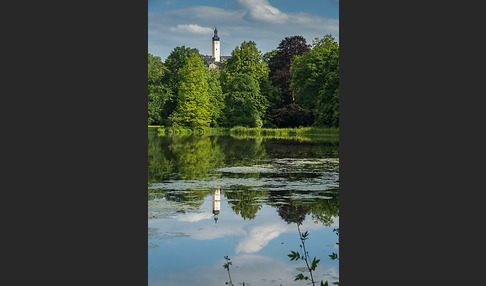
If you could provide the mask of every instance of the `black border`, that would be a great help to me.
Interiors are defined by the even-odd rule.
[[[105,284],[112,285],[139,285],[147,282],[147,233],[146,226],[147,148],[146,117],[147,3],[142,1],[113,3],[90,1],[67,7],[63,1],[50,5],[20,2],[12,12],[22,11],[4,38],[10,76],[4,83],[13,87],[5,93],[10,101],[2,106],[15,112],[5,121],[9,134],[4,134],[11,154],[4,162],[10,169],[4,179],[13,185],[4,189],[15,198],[2,200],[15,206],[12,216],[19,217],[6,235],[15,250],[10,260],[21,271],[4,273],[18,280],[28,276],[40,283],[79,285]],[[467,267],[478,262],[466,254],[475,250],[467,248],[475,237],[474,227],[464,226],[464,234],[456,230],[478,213],[466,211],[479,202],[457,192],[481,190],[482,184],[474,185],[483,175],[462,159],[475,158],[476,135],[482,130],[481,105],[475,102],[482,97],[481,77],[469,68],[477,61],[470,53],[478,50],[476,34],[469,32],[477,26],[473,6],[468,11],[442,3],[417,3],[348,0],[340,2],[340,275],[341,285],[436,285],[457,282],[471,284],[474,274],[481,273],[477,266],[470,269],[456,268],[458,262]]]
[[[64,2],[55,4],[22,3],[17,9],[26,17],[16,19],[24,24],[12,40],[4,43],[14,43],[17,56],[13,56],[12,73],[19,81],[11,93],[17,102],[9,106],[20,107],[12,118],[21,131],[12,136],[17,148],[13,162],[22,175],[15,183],[24,185],[25,192],[18,192],[17,206],[13,212],[22,217],[13,235],[19,247],[12,259],[20,268],[15,282],[27,278],[39,283],[66,285],[147,285],[147,110],[147,2],[139,1],[105,2],[85,1],[68,5]]]
[[[476,258],[477,228],[474,223],[481,201],[474,198],[478,186],[482,186],[478,169],[481,164],[471,164],[469,160],[476,161],[484,143],[478,136],[484,128],[477,115],[482,114],[479,93],[483,90],[477,57],[483,53],[477,44],[480,31],[476,31],[479,8],[437,1],[416,3],[389,1],[352,1],[340,1],[340,260],[340,285],[470,285],[482,280]]]

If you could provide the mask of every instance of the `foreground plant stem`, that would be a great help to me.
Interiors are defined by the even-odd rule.
[[[311,266],[310,268],[308,260],[309,255],[305,247],[305,243],[306,237],[303,237],[298,223],[297,226],[299,234],[300,239],[301,239],[303,251],[304,256],[304,260],[310,274],[311,281],[313,286],[315,286],[315,283],[313,278]]]
[[[229,266],[232,265],[232,262],[231,262],[229,257],[228,256],[224,256],[224,258],[225,258],[227,262],[222,266],[226,269],[227,269],[228,274],[229,278],[230,282],[229,280],[229,285],[232,286],[233,286],[233,285],[230,273]],[[226,284],[228,284],[227,282]]]

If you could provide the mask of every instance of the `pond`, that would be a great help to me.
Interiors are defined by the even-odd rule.
[[[304,260],[291,261],[288,255],[293,251],[300,251],[301,242],[299,232],[309,231],[305,246],[311,258],[321,259],[313,274],[317,286],[322,281],[331,283],[339,280],[339,260],[332,256],[339,253],[339,169],[338,136],[241,137],[226,135],[160,135],[148,129],[148,284],[170,286],[209,285],[225,285],[230,281],[229,274],[234,285],[293,285],[308,285],[309,281],[294,281],[295,276],[301,273],[309,275]],[[230,259],[229,273],[223,266],[226,262],[225,255]]]

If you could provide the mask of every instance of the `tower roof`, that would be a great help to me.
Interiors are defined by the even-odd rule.
[[[216,27],[215,26],[214,35],[212,39],[214,41],[218,41],[220,40],[218,35],[218,31]]]

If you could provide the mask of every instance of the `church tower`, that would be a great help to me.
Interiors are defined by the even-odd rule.
[[[214,35],[212,39],[212,57],[213,57],[215,62],[220,62],[220,41],[217,28],[215,28],[214,33]]]

